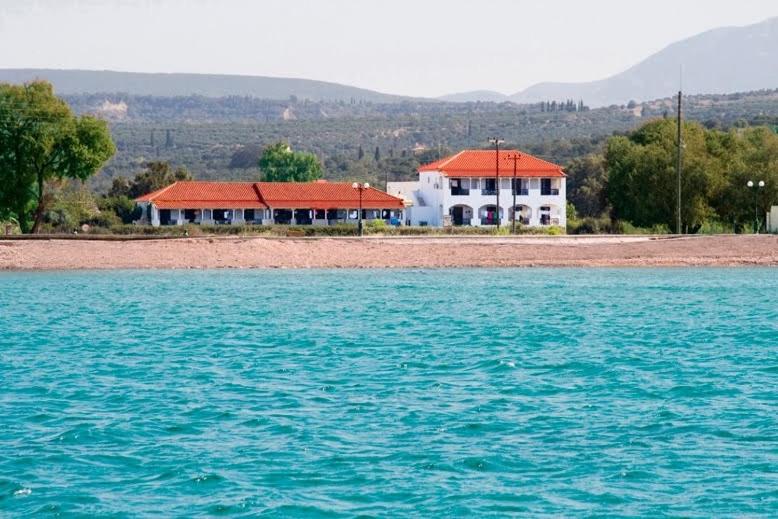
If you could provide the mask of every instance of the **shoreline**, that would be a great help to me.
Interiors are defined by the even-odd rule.
[[[117,240],[44,238],[40,239],[0,239],[0,271],[154,269],[208,269],[287,268],[291,269],[442,268],[557,267],[695,267],[778,266],[778,235],[658,236],[647,235],[541,236],[485,236],[342,237],[293,238],[289,237],[187,237],[171,239]]]

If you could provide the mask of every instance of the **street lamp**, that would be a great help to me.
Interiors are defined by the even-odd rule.
[[[360,183],[354,182],[351,187],[358,191],[359,201],[358,226],[358,235],[361,236],[363,235],[362,210],[362,199],[363,191],[369,189],[370,187],[369,183]]]
[[[499,228],[501,224],[500,203],[499,197],[500,193],[499,163],[499,146],[505,142],[503,139],[497,137],[489,138],[489,143],[495,146],[496,182],[495,181],[496,190],[496,208],[497,228]]]
[[[755,218],[754,225],[754,233],[758,235],[760,223],[758,213],[758,188],[765,188],[765,183],[762,179],[756,185],[754,181],[750,180],[747,183],[747,187],[754,189],[754,214]]]
[[[513,203],[511,210],[512,220],[512,228],[511,233],[515,235],[516,227],[516,213],[517,179],[517,164],[521,157],[521,153],[517,153],[507,156],[506,160],[513,160],[513,177],[512,181]]]

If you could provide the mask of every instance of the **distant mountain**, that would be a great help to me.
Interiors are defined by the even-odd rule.
[[[436,98],[441,101],[452,102],[497,102],[497,103],[509,101],[509,96],[498,92],[486,90],[477,90],[479,91],[474,91],[451,94]]]
[[[39,69],[0,69],[0,82],[20,83],[38,79],[45,79],[53,83],[58,94],[65,95],[120,92],[135,95],[162,96],[166,97],[198,95],[209,97],[243,96],[267,99],[287,99],[291,96],[318,101],[364,101],[390,103],[410,99],[334,83],[303,79],[253,76],[173,73],[144,73],[105,71]]]
[[[679,71],[683,66],[683,91],[689,94],[717,94],[778,88],[778,16],[750,26],[714,29],[670,45],[624,72],[602,80],[584,83],[540,83],[509,97],[513,102],[520,103],[538,102],[546,100],[583,99],[587,105],[595,107],[613,104],[626,104],[629,100],[643,101],[665,97],[679,89]]]

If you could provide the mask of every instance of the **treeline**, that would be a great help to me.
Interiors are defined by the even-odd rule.
[[[580,100],[576,103],[572,98],[558,103],[555,101],[544,101],[540,103],[540,110],[542,113],[559,111],[570,112],[581,112],[588,111],[590,108],[584,104],[583,100]]]
[[[763,126],[730,129],[726,131],[708,128],[697,122],[686,122],[683,126],[681,205],[682,232],[747,232],[757,228],[763,230],[765,213],[772,204],[778,204],[778,135],[771,127]],[[580,221],[573,223],[573,228],[583,222],[587,230],[601,230],[612,222],[621,221],[636,227],[675,232],[677,218],[676,127],[673,120],[661,119],[650,122],[630,133],[609,138],[600,151],[573,160],[568,167],[568,199],[574,206]]]
[[[32,135],[29,141],[7,130],[0,137],[25,142],[39,142],[45,153],[61,150],[52,143],[72,144],[78,123],[94,125],[98,143],[91,167],[82,172],[46,171],[41,178],[31,165],[20,177],[0,183],[0,199],[13,200],[17,208],[0,207],[0,219],[18,218],[25,227],[35,224],[61,230],[80,222],[103,226],[132,220],[133,197],[178,177],[205,180],[260,180],[259,161],[264,150],[279,142],[306,153],[308,163],[315,162],[323,178],[335,181],[366,181],[382,188],[386,182],[416,179],[419,166],[465,148],[484,148],[489,135],[500,135],[509,147],[516,147],[566,167],[569,177],[567,194],[586,230],[612,230],[613,221],[642,227],[671,229],[675,217],[672,184],[675,146],[672,120],[668,118],[671,100],[608,109],[544,112],[540,106],[524,107],[507,103],[397,103],[390,105],[364,103],[316,103],[291,99],[282,103],[241,98],[213,100],[219,107],[234,105],[236,113],[246,106],[298,108],[300,114],[314,107],[320,114],[310,118],[249,122],[137,122],[132,114],[134,101],[111,100],[107,109],[129,114],[130,121],[111,123],[109,143],[106,126],[92,118],[77,115],[102,97],[78,96],[86,102],[72,114],[65,104],[51,96],[51,90],[39,83],[40,99],[29,97],[27,112],[17,106],[27,94],[22,87],[3,86],[5,131],[27,118],[27,127],[62,136],[62,141],[47,140],[46,134]],[[758,211],[775,202],[775,170],[778,159],[774,135],[778,128],[778,90],[749,95],[725,96],[716,101],[704,96],[687,98],[686,117],[698,120],[685,125],[684,226],[691,233],[713,226],[744,231],[755,217],[747,198],[756,194]],[[196,98],[148,98],[147,108],[175,111],[180,103],[191,102],[193,114],[213,101]],[[340,117],[321,116],[322,107],[339,107],[351,115]],[[89,187],[98,193],[87,202],[86,190],[68,178],[88,179]],[[747,174],[766,185],[755,193],[744,187]],[[41,113],[64,122],[57,128],[40,125]],[[11,175],[11,154],[0,154],[7,167],[0,174]],[[76,218],[69,208],[92,208]],[[11,149],[13,142],[9,139],[2,149]]]
[[[314,153],[323,164],[337,164],[336,168],[325,167],[324,177],[346,175],[367,176],[365,162],[379,150],[379,163],[394,171],[403,163],[411,168],[397,174],[401,176],[413,175],[413,156],[421,150],[479,148],[485,146],[488,136],[499,135],[511,144],[551,161],[562,164],[591,152],[607,137],[632,130],[648,119],[672,116],[672,99],[636,104],[631,108],[618,106],[581,111],[543,111],[539,105],[517,105],[509,103],[453,103],[409,102],[385,104],[337,102],[271,101],[248,98],[156,98],[115,96],[109,100],[112,108],[128,115],[112,119],[111,130],[119,152],[93,183],[98,190],[107,191],[114,176],[135,174],[147,161],[158,160],[186,166],[202,179],[249,179],[260,149],[275,142],[286,141],[293,147]],[[766,92],[724,96],[693,96],[685,99],[685,115],[712,129],[778,124],[778,93]],[[106,100],[105,96],[68,96],[79,114],[93,110]],[[372,172],[376,179],[385,176],[382,170]]]

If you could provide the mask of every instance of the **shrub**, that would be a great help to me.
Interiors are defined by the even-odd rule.
[[[110,196],[101,198],[96,201],[101,212],[109,211],[114,213],[124,224],[129,224],[141,218],[142,212],[141,207],[136,204],[135,201],[126,196]]]
[[[702,225],[698,232],[700,234],[732,234],[735,232],[734,225],[725,223],[715,220],[706,220]]]
[[[365,231],[371,234],[378,234],[385,233],[389,227],[384,220],[372,220],[367,222],[365,226]]]
[[[0,235],[16,235],[21,233],[18,222],[14,219],[0,221]]]
[[[617,222],[617,233],[620,234],[669,234],[669,228],[664,224],[660,224],[647,228],[637,227],[626,221]]]
[[[568,234],[600,234],[613,233],[614,231],[612,223],[610,218],[606,216],[602,216],[598,217],[587,217],[575,220],[568,223]]]

